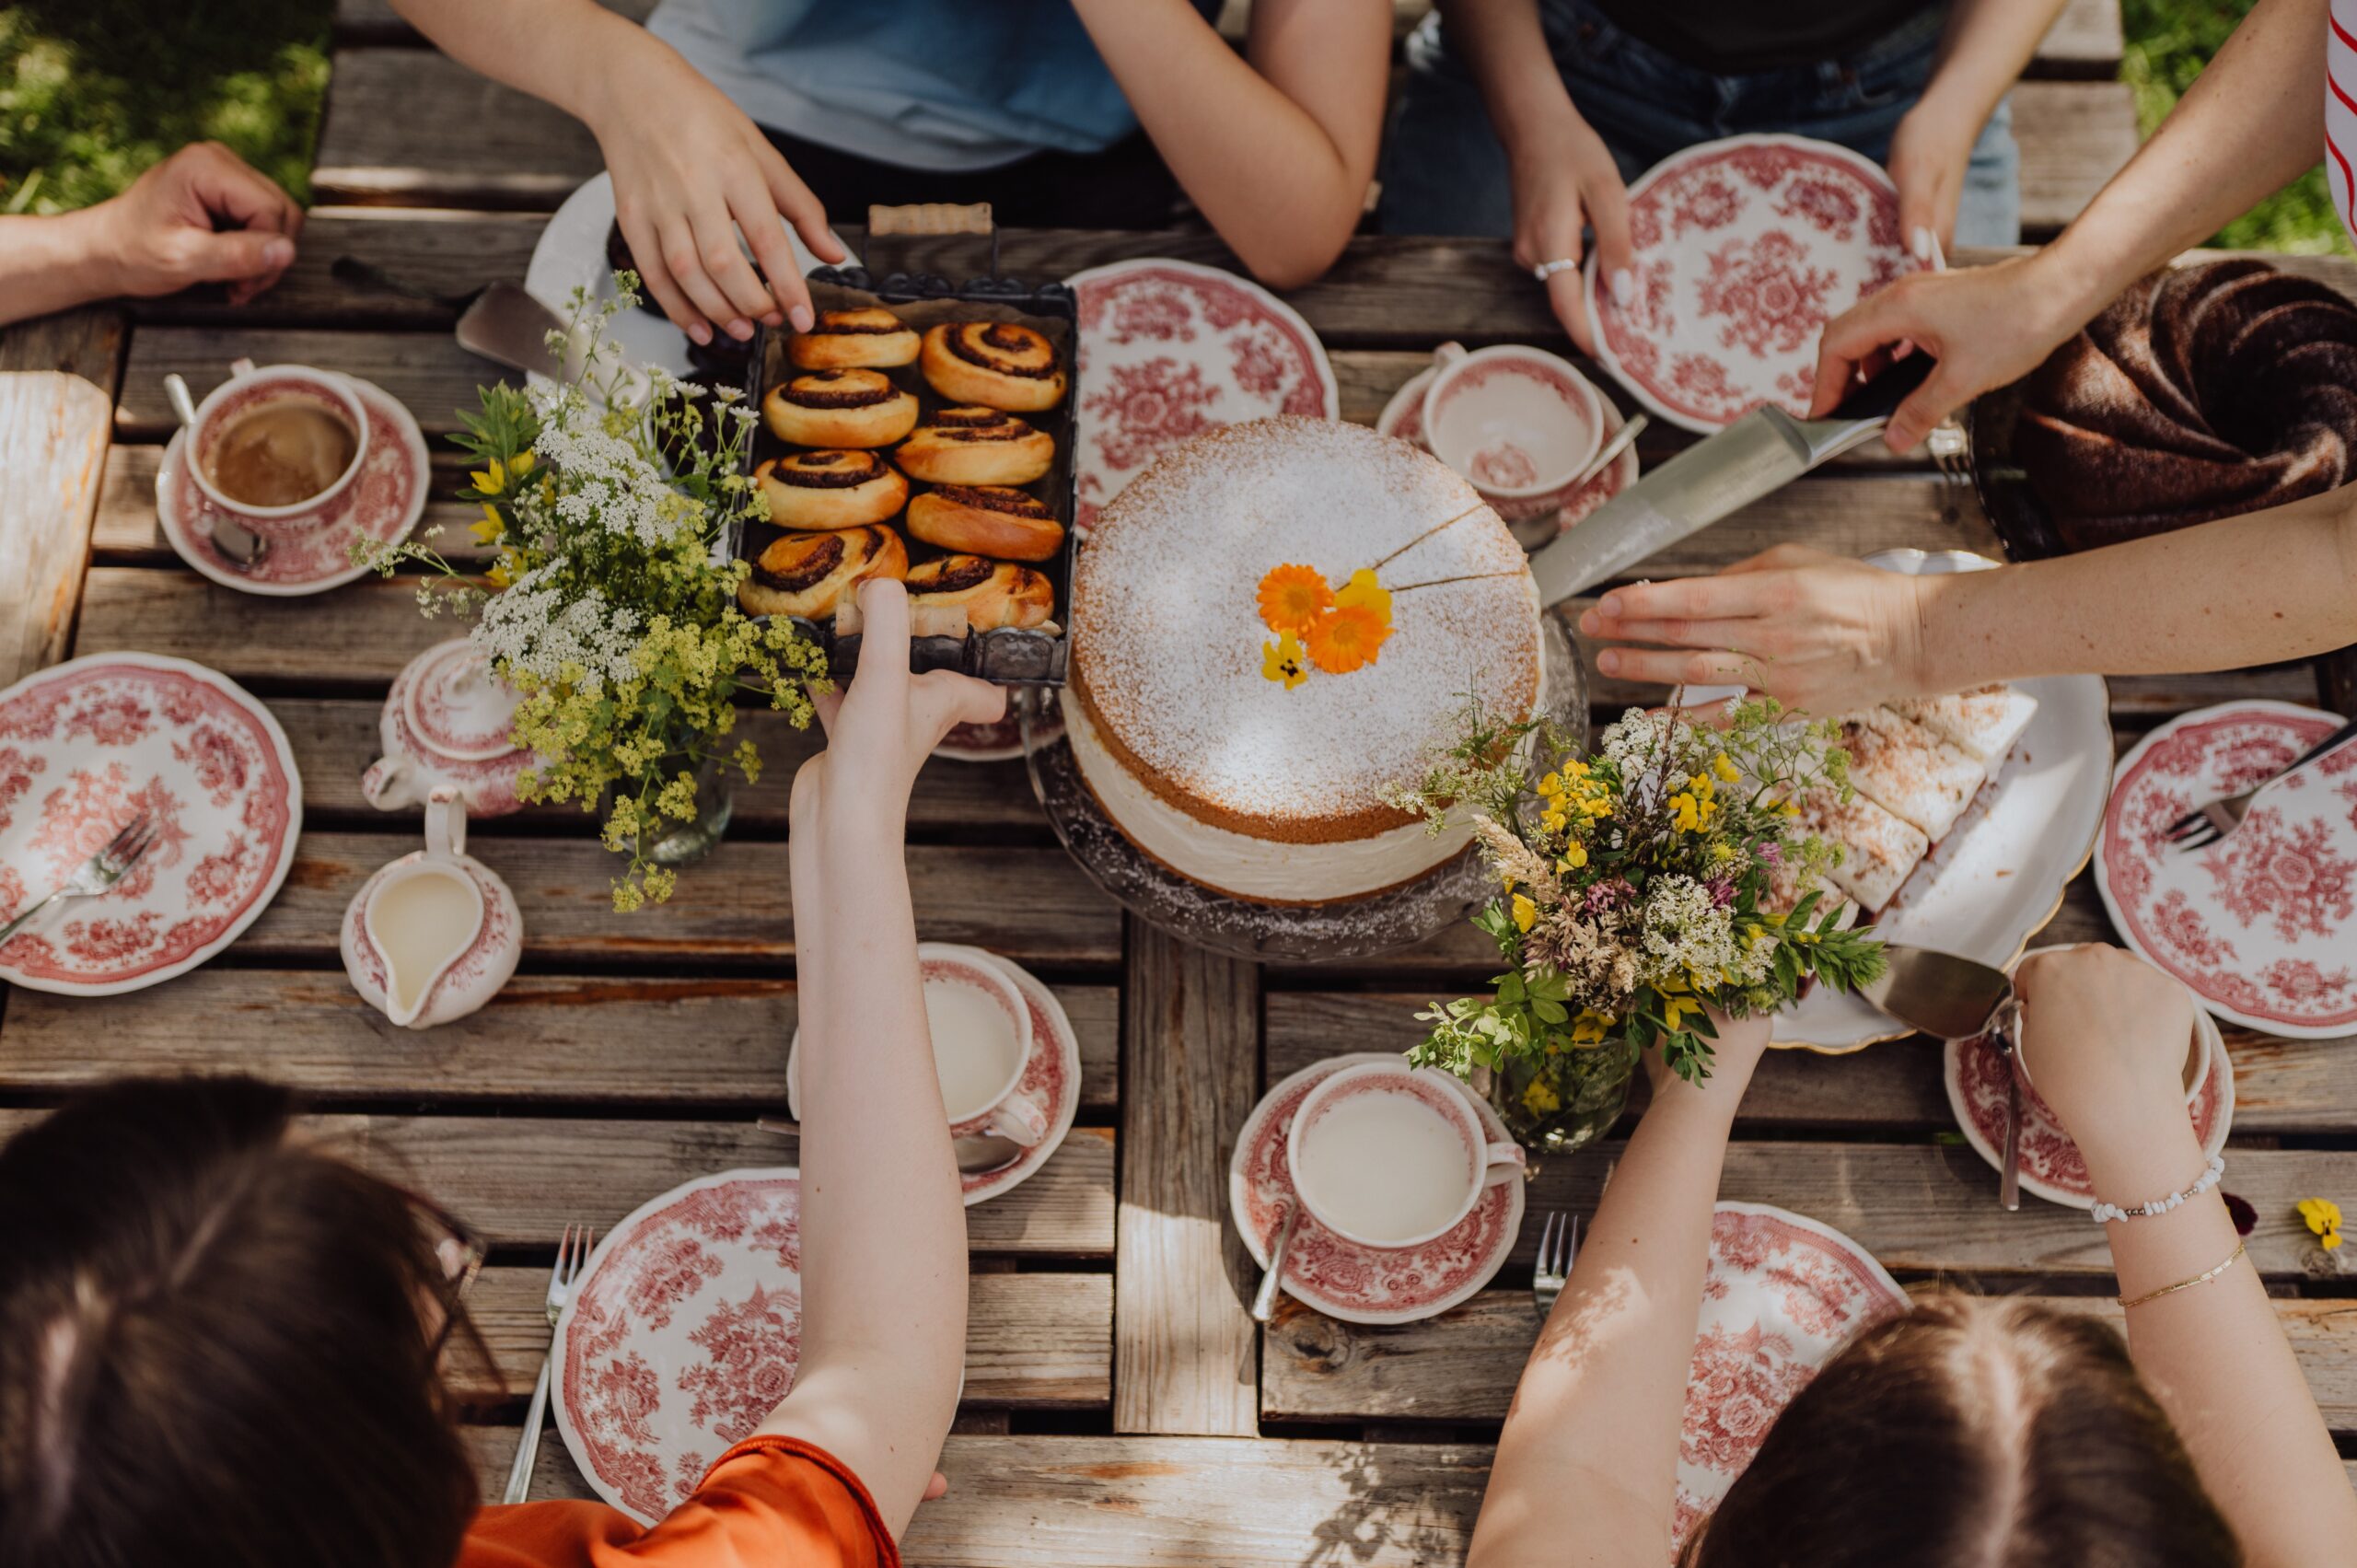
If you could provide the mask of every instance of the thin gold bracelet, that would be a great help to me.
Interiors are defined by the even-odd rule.
[[[2209,1283],[2226,1272],[2246,1252],[2246,1244],[2238,1241],[2236,1248],[2224,1260],[2198,1275],[2132,1298],[2123,1297],[2115,1298],[2123,1308],[2142,1305],[2165,1296]]]

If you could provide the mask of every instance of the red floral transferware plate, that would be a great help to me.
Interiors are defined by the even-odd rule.
[[[2153,731],[2119,761],[2095,860],[2097,888],[2114,924],[2131,949],[2189,986],[2216,1015],[2257,1030],[2293,1038],[2332,1038],[2357,1031],[2357,747],[2345,747],[2269,786],[2235,832],[2206,850],[2180,854],[2163,837],[2169,824],[2204,802],[2235,794],[2277,772],[2342,722],[2330,714],[2282,703],[2248,700],[2188,714]]]
[[[1304,1304],[1341,1320],[1369,1324],[1404,1323],[1433,1317],[1471,1297],[1494,1276],[1515,1244],[1526,1209],[1525,1182],[1512,1179],[1485,1189],[1471,1213],[1452,1230],[1421,1247],[1398,1249],[1370,1249],[1335,1236],[1305,1211],[1288,1249],[1283,1288]],[[1281,1205],[1295,1201],[1284,1144],[1293,1116],[1310,1090],[1330,1074],[1362,1063],[1399,1061],[1396,1054],[1355,1053],[1327,1059],[1293,1074],[1260,1099],[1239,1134],[1228,1174],[1231,1212],[1248,1251],[1264,1270],[1281,1223]],[[1508,1141],[1511,1135],[1493,1110],[1469,1095],[1492,1141]]]
[[[158,832],[148,852],[110,893],[61,903],[0,949],[0,978],[34,989],[70,994],[110,994],[156,985],[208,960],[254,921],[275,895],[294,857],[301,819],[300,777],[285,736],[266,708],[230,679],[193,663],[144,653],[89,656],[41,671],[0,693],[0,922],[65,880],[137,814],[151,814]]]
[[[165,450],[157,479],[158,519],[166,540],[185,563],[210,580],[232,589],[266,597],[300,597],[322,592],[363,577],[371,568],[353,563],[350,550],[357,540],[392,542],[405,537],[422,516],[431,482],[428,449],[415,420],[401,403],[369,381],[346,377],[370,417],[368,452],[354,481],[319,509],[317,528],[296,539],[273,539],[266,553],[250,568],[239,569],[213,544],[211,534],[213,506],[190,476],[182,460],[186,433],[176,433]]]
[[[1687,148],[1656,164],[1629,188],[1630,217],[1635,251],[1635,297],[1624,311],[1598,285],[1596,257],[1591,253],[1585,271],[1585,304],[1597,331],[1597,358],[1655,414],[1699,434],[1714,432],[1764,401],[1801,417],[1808,412],[1822,327],[1854,303],[1922,265],[1906,251],[1899,231],[1897,193],[1884,170],[1844,147],[1789,135],[1744,135]]]
[[[1300,316],[1260,285],[1219,269],[1174,260],[1142,259],[1090,269],[1066,280],[1078,292],[1077,528],[1085,535],[1100,508],[1159,453],[1213,429],[1278,413],[1339,418],[1339,389],[1321,343]]]
[[[1673,1557],[1697,1522],[1714,1509],[1754,1457],[1782,1410],[1827,1362],[1864,1328],[1907,1310],[1907,1297],[1886,1270],[1856,1242],[1815,1221],[1772,1206],[1721,1202],[1714,1212],[1701,1309],[1683,1415],[1672,1530]]]
[[[1944,1056],[1944,1084],[1953,1110],[1968,1143],[1993,1169],[2000,1169],[2012,1063],[1986,1037],[1945,1043]],[[2023,1189],[2053,1203],[2090,1211],[2095,1201],[2090,1176],[2078,1147],[2034,1087],[2023,1086],[2018,1171]],[[2232,1062],[2213,1025],[2204,1016],[2198,1020],[2211,1052],[2211,1069],[2192,1099],[2189,1113],[2206,1156],[2222,1154],[2230,1132],[2235,1101]]]
[[[559,1430],[585,1478],[603,1499],[648,1526],[689,1497],[712,1462],[753,1431],[792,1388],[798,1365],[801,1324],[798,1171],[779,1169],[732,1171],[692,1180],[642,1205],[600,1242],[559,1322],[552,1347],[554,1407]]]

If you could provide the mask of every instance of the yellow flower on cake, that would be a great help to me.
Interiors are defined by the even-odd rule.
[[[2344,1239],[2341,1233],[2342,1216],[2339,1206],[2329,1199],[2309,1198],[2299,1201],[2295,1208],[2311,1232],[2318,1237],[2323,1249],[2329,1250],[2338,1249]]]
[[[1281,633],[1304,633],[1336,603],[1336,597],[1322,575],[1312,568],[1297,564],[1281,564],[1265,575],[1259,585],[1257,602],[1260,616],[1271,631]]]
[[[1318,668],[1331,674],[1347,674],[1378,659],[1379,648],[1391,631],[1387,621],[1364,605],[1336,608],[1314,622],[1306,633],[1309,656]]]
[[[1332,603],[1337,607],[1361,607],[1372,610],[1388,626],[1392,614],[1391,594],[1381,587],[1372,568],[1361,568],[1351,575],[1342,588],[1332,594]]]
[[[1264,645],[1262,673],[1264,679],[1280,683],[1289,691],[1307,679],[1307,668],[1300,642],[1292,633],[1288,632]]]

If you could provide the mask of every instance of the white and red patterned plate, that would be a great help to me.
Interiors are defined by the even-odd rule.
[[[1082,1073],[1076,1034],[1064,1009],[1051,990],[1021,966],[984,949],[958,945],[926,943],[922,947],[987,963],[1006,974],[1024,996],[1030,1010],[1032,1046],[1017,1091],[1045,1105],[1049,1117],[1049,1134],[1011,1164],[996,1171],[962,1177],[963,1201],[968,1208],[999,1196],[1024,1182],[1051,1157],[1073,1126],[1079,1102]],[[800,1120],[797,1068],[799,1032],[789,1049],[786,1074],[789,1110]]]
[[[136,652],[88,656],[41,671],[0,692],[0,922],[64,880],[139,812],[152,815],[158,833],[150,850],[110,893],[62,903],[0,950],[0,979],[41,991],[93,996],[138,990],[177,976],[212,958],[254,921],[274,897],[295,856],[302,813],[299,772],[283,729],[259,701],[224,676],[187,661]]]
[[[1971,1146],[1994,1168],[2002,1169],[2002,1150],[2012,1065],[1997,1047],[1983,1037],[1945,1045],[1943,1082],[1958,1124]],[[2082,1210],[2091,1210],[2095,1200],[2087,1168],[2074,1143],[2034,1087],[2024,1086],[2018,1152],[2021,1188],[2052,1202]],[[2231,1129],[2235,1099],[2233,1065],[2214,1026],[2206,1016],[2197,1015],[2212,1053],[2210,1069],[2188,1109],[2207,1156],[2222,1153]]]
[[[2216,1015],[2259,1031],[2294,1038],[2332,1038],[2357,1032],[2357,747],[2345,747],[2265,790],[2235,832],[2208,849],[2181,854],[2163,838],[2168,824],[2205,802],[2235,794],[2280,771],[2342,722],[2330,714],[2282,703],[2254,699],[2183,714],[2152,732],[2119,761],[2095,860],[2097,888],[2115,926],[2130,948],[2189,985]]]
[[[2038,711],[2005,761],[1956,824],[1902,885],[1891,906],[1879,912],[1878,934],[1888,941],[1945,950],[2007,969],[2059,909],[2068,884],[2086,864],[2100,826],[2111,769],[2113,739],[2107,685],[2096,676],[2059,676],[2023,680],[2015,685],[2038,702]],[[1840,1053],[1911,1032],[1857,996],[1817,986],[1775,1016],[1773,1044]],[[1991,569],[1998,563],[1968,552],[1884,551],[1864,558],[1867,563],[1913,575]]]
[[[1306,1305],[1341,1320],[1369,1324],[1404,1323],[1433,1317],[1471,1297],[1495,1275],[1515,1245],[1526,1207],[1525,1181],[1510,1179],[1486,1188],[1469,1216],[1439,1238],[1410,1249],[1370,1249],[1341,1239],[1304,1211],[1288,1250],[1283,1289]],[[1327,1059],[1288,1075],[1258,1103],[1239,1133],[1229,1171],[1230,1210],[1249,1253],[1265,1271],[1281,1223],[1281,1206],[1295,1201],[1284,1146],[1293,1116],[1313,1086],[1336,1071],[1364,1063],[1398,1063],[1396,1054],[1352,1053]],[[1492,1140],[1509,1141],[1511,1135],[1493,1109],[1469,1094]]]
[[[1220,269],[1173,260],[1139,259],[1083,271],[1066,281],[1078,292],[1077,529],[1085,535],[1099,509],[1159,453],[1213,429],[1278,413],[1338,418],[1339,389],[1320,341],[1298,314],[1260,285]]]
[[[1845,147],[1790,135],[1753,134],[1690,146],[1658,163],[1628,188],[1635,279],[1634,299],[1624,310],[1598,285],[1598,258],[1591,251],[1585,270],[1585,306],[1596,329],[1597,358],[1655,413],[1689,430],[1710,434],[1765,401],[1800,416],[1807,414],[1822,327],[1856,302],[1921,266],[1900,236],[1897,193],[1885,171]]]
[[[1861,1330],[1908,1309],[1907,1297],[1887,1271],[1856,1242],[1813,1220],[1768,1205],[1723,1202],[1715,1207],[1702,1303],[1682,1420],[1672,1538],[1674,1556],[1697,1521],[1714,1509],[1753,1458],[1777,1417],[1822,1366]]]
[[[584,1477],[606,1502],[650,1526],[689,1497],[711,1463],[752,1432],[791,1388],[799,1363],[801,1312],[798,1171],[789,1168],[732,1171],[691,1180],[642,1205],[600,1241],[559,1321],[551,1350],[557,1426]]]
[[[1556,511],[1560,529],[1566,530],[1637,480],[1640,470],[1640,459],[1633,444],[1608,467],[1587,482],[1534,497],[1492,503],[1502,517],[1510,523]],[[1377,419],[1376,429],[1430,451],[1422,432],[1423,396],[1440,366],[1434,365],[1416,373],[1392,396]],[[1604,417],[1600,438],[1608,441],[1620,430],[1626,420],[1608,397],[1598,396]]]
[[[365,576],[370,568],[354,563],[350,553],[355,540],[392,542],[406,536],[424,511],[431,482],[428,449],[418,425],[406,408],[377,387],[358,377],[345,377],[367,411],[370,425],[367,455],[353,482],[319,510],[317,525],[299,538],[273,538],[265,555],[249,570],[234,566],[211,541],[213,508],[182,463],[186,433],[174,434],[160,462],[157,482],[159,524],[168,543],[187,564],[212,581],[238,591],[269,597],[300,597],[325,591]]]

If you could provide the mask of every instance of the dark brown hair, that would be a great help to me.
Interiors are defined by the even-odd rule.
[[[1774,1423],[1758,1455],[1685,1552],[1688,1568],[2227,1568],[2243,1561],[2230,1528],[2204,1491],[2168,1419],[2137,1376],[2119,1336],[2104,1323],[2014,1300],[1942,1292],[1869,1330],[1832,1360]]]
[[[287,1092],[249,1078],[120,1081],[78,1098],[0,1148],[0,1568],[448,1568],[478,1502],[473,1476],[435,1371],[438,1331],[421,1315],[445,1273],[408,1198],[315,1144],[288,1140],[293,1108]]]

